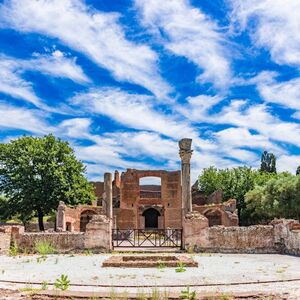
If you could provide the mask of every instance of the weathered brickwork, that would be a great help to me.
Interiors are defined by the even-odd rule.
[[[0,255],[4,255],[8,254],[11,242],[11,235],[10,233],[6,233],[0,232]]]
[[[80,250],[84,249],[84,233],[57,232],[45,233],[25,233],[20,235],[15,238],[16,245],[22,250],[33,251],[36,243],[46,241],[50,243],[57,251],[62,253],[71,251]]]
[[[211,227],[199,226],[197,228],[196,220],[185,220],[184,225],[184,231],[185,249],[191,249],[197,252],[213,252],[236,253],[280,253],[285,254],[300,255],[300,234],[299,221],[291,220],[276,220],[265,226],[261,225],[258,225],[246,227],[233,227],[215,226]]]

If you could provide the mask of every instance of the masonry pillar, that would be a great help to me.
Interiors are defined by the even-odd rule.
[[[192,139],[184,138],[179,141],[179,153],[181,160],[181,171],[182,193],[182,203],[183,213],[185,214],[187,213],[192,212],[192,200],[191,189],[190,168],[190,162],[193,150],[191,150]]]
[[[60,232],[62,231],[66,231],[65,213],[65,211],[66,207],[64,202],[62,201],[60,201],[59,204],[57,211],[56,218],[56,231]]]
[[[103,215],[93,215],[92,218],[86,227],[86,231],[84,235],[84,249],[92,249],[99,252],[104,252],[102,251],[108,252],[112,250],[112,220],[107,217]]]
[[[106,216],[111,220],[112,220],[113,216],[113,211],[112,188],[112,174],[110,173],[105,173],[104,176],[104,200],[105,204],[104,211]]]

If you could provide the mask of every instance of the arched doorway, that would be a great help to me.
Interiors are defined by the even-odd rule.
[[[158,228],[158,219],[160,215],[160,214],[156,209],[152,208],[149,208],[145,210],[142,215],[145,217],[145,229],[153,229]]]
[[[82,212],[80,218],[80,230],[81,232],[85,232],[86,231],[86,227],[88,223],[89,223],[92,218],[92,216],[96,214],[94,211],[90,210],[86,210]]]

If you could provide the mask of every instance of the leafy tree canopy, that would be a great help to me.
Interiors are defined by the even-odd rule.
[[[296,175],[300,175],[300,166],[298,166],[296,171]]]
[[[246,208],[245,198],[245,194],[256,186],[261,186],[273,178],[284,177],[289,176],[289,173],[282,173],[278,174],[258,171],[245,166],[228,169],[218,169],[214,167],[205,168],[198,179],[199,190],[203,191],[207,196],[217,190],[222,190],[223,194],[223,200],[226,201],[231,198],[237,199],[237,206],[240,223],[242,225],[246,225],[252,223]]]
[[[245,195],[245,200],[247,207],[248,213],[254,223],[259,222],[268,222],[276,217],[300,219],[300,176],[287,175],[289,176],[283,176],[269,180],[264,186],[257,186]]]
[[[33,216],[38,215],[40,230],[44,230],[43,221],[43,216],[50,213],[57,208],[59,201],[63,201],[68,204],[73,205],[80,203],[88,203],[95,198],[93,189],[84,175],[85,168],[81,162],[76,159],[74,152],[67,142],[61,140],[56,138],[52,135],[48,135],[41,138],[33,137],[23,137],[6,144],[0,144],[0,193],[7,199],[0,201],[0,216],[5,217],[17,215],[23,222],[30,220]]]

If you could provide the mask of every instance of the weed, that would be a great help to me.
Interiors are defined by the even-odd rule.
[[[138,291],[136,298],[138,300],[147,300],[148,298],[143,291]]]
[[[162,270],[163,272],[166,267],[165,263],[159,262],[158,266],[158,270],[162,272]]]
[[[196,300],[196,291],[190,291],[190,287],[189,286],[184,290],[182,290],[180,295],[180,299],[195,300]]]
[[[93,252],[89,249],[85,249],[84,251],[84,255],[89,256],[93,254]]]
[[[233,297],[227,294],[224,294],[220,296],[220,300],[231,300],[232,298]]]
[[[15,242],[10,246],[9,253],[9,255],[14,257],[18,255],[19,251],[19,249]]]
[[[47,290],[48,288],[48,282],[47,281],[43,281],[41,287],[42,290]]]
[[[47,256],[45,255],[41,255],[43,256],[40,256],[36,258],[37,262],[37,263],[41,263],[47,260]]]
[[[113,288],[110,293],[109,299],[112,300],[116,300],[117,298],[117,296]]]
[[[59,278],[55,280],[54,285],[56,289],[61,289],[59,290],[65,291],[69,288],[70,284],[70,280],[69,280],[67,275],[62,274]]]
[[[54,254],[56,250],[51,244],[50,242],[46,241],[37,241],[34,246],[34,248],[35,252],[41,255],[43,255]]]
[[[158,289],[157,288],[153,288],[155,289],[152,289],[151,294],[151,298],[150,296],[151,300],[160,300],[160,293]]]
[[[27,287],[19,289],[21,292],[25,292],[32,293],[40,291],[40,289],[38,288],[34,288],[30,286]]]
[[[176,269],[175,268],[175,272],[179,273],[187,271],[186,270],[186,266],[183,262],[179,262]]]

